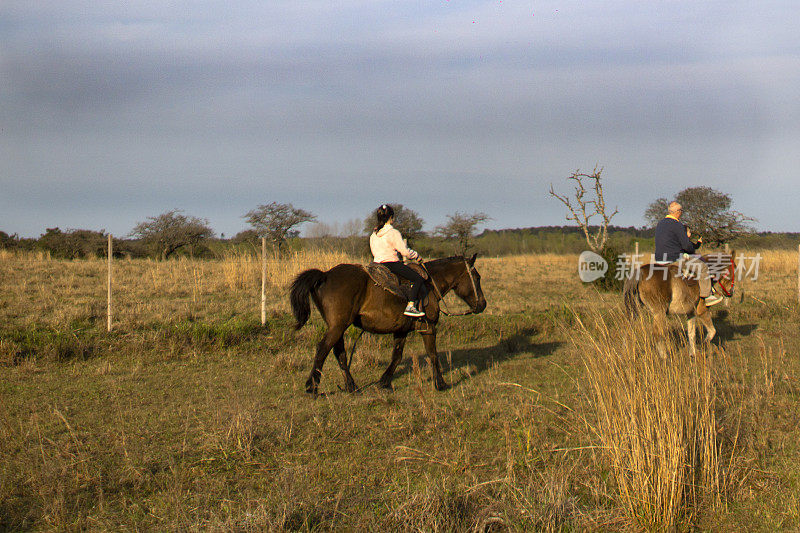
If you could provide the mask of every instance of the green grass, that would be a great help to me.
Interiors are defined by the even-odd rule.
[[[278,291],[265,328],[237,302],[203,308],[203,313],[141,313],[109,334],[96,312],[79,302],[62,327],[46,313],[57,312],[47,300],[38,320],[31,319],[37,308],[6,295],[0,344],[0,529],[279,530],[461,531],[466,530],[628,530],[631,526],[612,473],[589,426],[595,415],[582,358],[592,357],[576,322],[619,303],[614,294],[599,294],[562,273],[552,280],[546,274],[561,269],[558,263],[514,265],[508,260],[479,264],[490,307],[483,315],[443,319],[437,344],[449,390],[434,392],[418,335],[411,336],[391,394],[367,385],[379,378],[390,359],[391,338],[364,334],[353,359],[352,373],[364,392],[354,395],[341,392],[342,376],[331,355],[325,366],[319,399],[303,393],[315,345],[323,329],[318,314],[298,333]],[[741,439],[727,469],[740,475],[724,489],[722,506],[707,505],[679,525],[682,529],[775,531],[799,528],[800,432],[798,425],[798,308],[782,297],[784,278],[751,287],[765,304],[752,299],[714,312],[729,366],[718,374],[720,394],[741,398]],[[730,431],[736,413],[719,412],[721,431]],[[347,335],[348,350],[356,338],[352,330]],[[539,280],[519,285],[528,276]]]

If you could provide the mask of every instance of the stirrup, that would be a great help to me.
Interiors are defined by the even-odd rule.
[[[708,296],[709,297],[703,298],[706,307],[710,307],[714,305],[716,305],[722,302],[724,298],[716,294],[713,293]]]

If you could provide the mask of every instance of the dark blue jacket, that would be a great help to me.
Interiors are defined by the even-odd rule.
[[[668,217],[661,220],[657,225],[655,231],[655,259],[658,261],[677,261],[683,253],[694,254],[699,245],[692,242],[686,234],[686,227],[679,221]]]

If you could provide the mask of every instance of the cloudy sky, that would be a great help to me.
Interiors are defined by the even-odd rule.
[[[454,212],[484,211],[492,217],[489,228],[563,224],[563,207],[547,195],[551,181],[562,193],[569,190],[564,178],[574,171],[603,167],[607,202],[619,206],[618,225],[641,225],[647,203],[690,186],[707,185],[731,194],[736,209],[757,218],[760,229],[800,231],[798,180],[800,169],[800,42],[795,1],[719,1],[347,0],[193,1],[3,0],[0,4],[0,231],[36,237],[47,227],[102,229],[123,236],[138,222],[173,208],[208,220],[216,231],[230,236],[247,227],[241,215],[258,205],[278,200],[312,211],[327,224],[362,217],[382,202],[399,202],[421,213],[429,230]]]

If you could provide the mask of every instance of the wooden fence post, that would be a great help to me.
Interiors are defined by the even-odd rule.
[[[107,285],[107,331],[112,332],[112,272],[113,250],[113,243],[112,236],[109,232],[108,237],[108,262]]]
[[[262,237],[261,241],[262,247],[262,273],[261,296],[261,322],[262,326],[266,325],[266,275],[267,271],[266,266],[266,238]]]
[[[728,255],[730,254],[730,248],[728,243],[725,243],[724,250],[725,250],[725,254]],[[724,297],[724,304],[726,307],[730,306],[730,298],[726,297]],[[734,278],[735,276],[735,271],[734,273]]]

